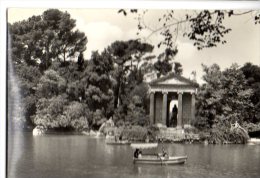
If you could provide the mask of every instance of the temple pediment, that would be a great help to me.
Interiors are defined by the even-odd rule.
[[[193,87],[197,88],[198,86],[198,84],[196,82],[186,78],[182,76],[177,75],[173,73],[171,73],[167,75],[156,79],[151,81],[149,84],[150,84],[150,86],[169,86],[182,87],[180,86],[187,87]]]
[[[158,82],[158,84],[165,85],[170,85],[168,84],[177,85],[189,85],[189,83],[182,81],[179,80],[175,78],[170,78],[172,79],[168,79],[164,81]]]

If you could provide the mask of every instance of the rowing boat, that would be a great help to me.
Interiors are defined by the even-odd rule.
[[[137,157],[134,157],[133,160],[134,164],[149,164],[166,165],[182,164],[186,163],[187,159],[187,156],[168,156],[168,155],[164,153],[160,153],[158,154],[141,154]],[[158,143],[132,143],[131,146],[134,149],[142,150],[147,149],[157,148],[158,147]]]
[[[128,140],[118,141],[114,141],[108,140],[110,141],[106,141],[106,144],[111,145],[130,145],[131,144]]]
[[[175,156],[165,157],[157,155],[142,155],[141,157],[135,158],[135,157],[133,158],[134,164],[149,164],[166,165],[183,164],[187,161],[187,156]]]

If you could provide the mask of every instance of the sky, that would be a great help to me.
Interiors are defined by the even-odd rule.
[[[183,76],[189,78],[192,71],[196,71],[197,75],[197,82],[202,83],[202,77],[203,73],[201,64],[210,65],[216,63],[220,66],[222,70],[231,66],[234,62],[242,66],[247,61],[260,66],[260,25],[255,25],[250,14],[242,16],[236,16],[225,21],[225,25],[233,30],[224,37],[228,44],[216,46],[218,47],[205,49],[198,51],[191,41],[182,37],[178,37],[177,42],[178,53],[174,60],[180,62],[183,67]],[[87,48],[84,54],[85,58],[89,59],[92,51],[97,50],[101,51],[113,42],[117,40],[127,40],[141,37],[136,35],[137,29],[137,22],[132,15],[126,17],[117,13],[118,9],[59,9],[68,12],[71,16],[71,18],[76,19],[76,28],[85,33],[88,39]],[[8,22],[11,23],[27,19],[33,15],[41,15],[46,9],[11,8],[10,8],[8,11]],[[162,10],[149,10],[145,17],[145,20],[148,25],[152,27],[156,27],[157,23],[155,23],[160,15],[165,11]],[[161,39],[160,35],[155,34],[150,38],[148,42],[156,46]],[[179,10],[176,13],[177,17],[181,17],[187,11]],[[158,49],[155,46],[154,54],[159,54],[162,49]],[[141,36],[145,37],[149,35],[149,31],[144,31]]]

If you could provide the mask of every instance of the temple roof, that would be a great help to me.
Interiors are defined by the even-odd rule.
[[[153,86],[157,86],[165,87],[163,86],[175,87],[179,87],[177,88],[183,87],[187,87],[198,88],[199,86],[199,84],[193,81],[182,76],[178,75],[174,73],[169,73],[168,75],[161,77],[151,81],[149,84],[151,87]]]

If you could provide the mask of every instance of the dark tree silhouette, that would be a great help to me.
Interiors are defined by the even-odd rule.
[[[24,63],[31,65],[38,65],[38,63],[43,70],[46,70],[51,64],[53,60],[61,61],[65,62],[68,58],[73,58],[75,54],[85,51],[86,48],[87,38],[84,33],[74,29],[76,25],[76,21],[70,18],[70,13],[60,11],[56,9],[50,9],[45,11],[44,11],[42,15],[29,17],[29,19],[17,22],[8,25],[10,35],[10,39],[9,43],[11,44],[12,50],[11,56],[14,61],[18,63]]]

